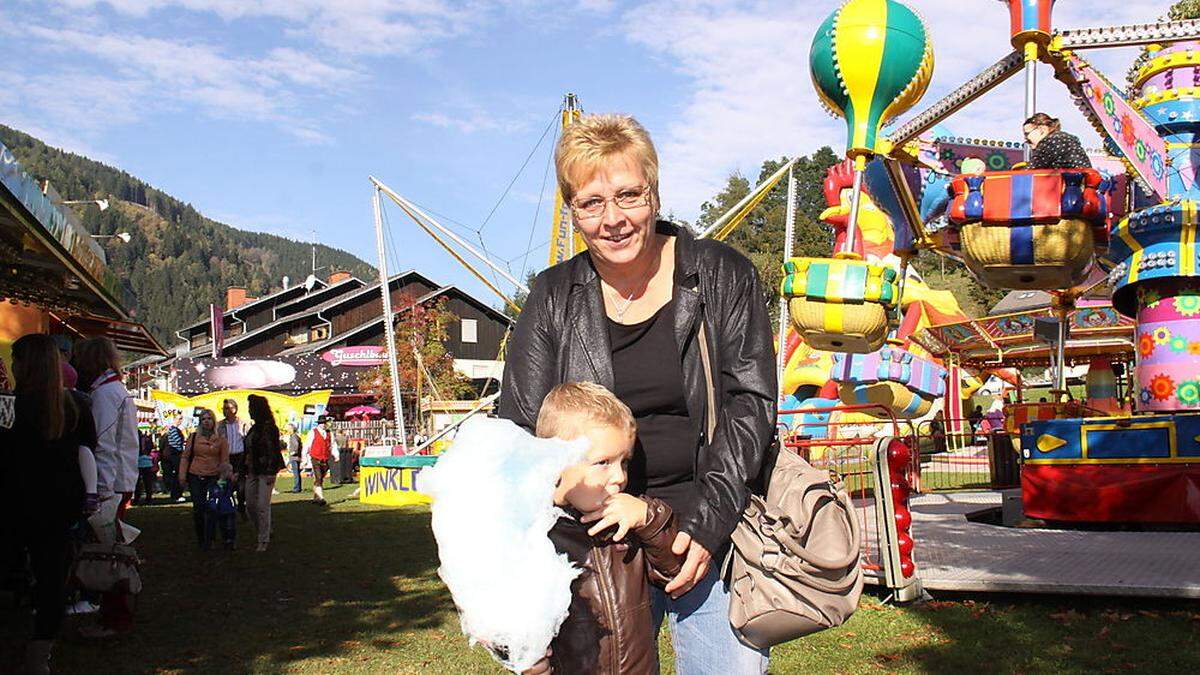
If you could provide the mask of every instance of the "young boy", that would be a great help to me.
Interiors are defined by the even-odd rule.
[[[237,512],[233,499],[234,486],[232,481],[233,469],[231,463],[223,463],[218,467],[219,479],[210,486],[206,495],[205,538],[204,548],[209,548],[214,539],[218,526],[222,534],[224,549],[235,550],[236,523],[235,516]]]
[[[548,534],[556,549],[584,571],[573,583],[569,613],[552,643],[547,657],[528,672],[545,672],[548,665],[556,673],[658,673],[656,630],[652,624],[648,581],[663,585],[678,573],[681,560],[670,551],[678,528],[672,510],[662,501],[652,498],[639,498],[622,492],[627,482],[627,465],[633,450],[636,428],[630,409],[605,388],[593,383],[568,383],[556,387],[544,398],[537,422],[536,435],[571,440],[584,436],[591,442],[585,460],[563,470],[553,501],[568,514],[560,518]]]

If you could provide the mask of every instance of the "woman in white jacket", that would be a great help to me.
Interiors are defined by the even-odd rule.
[[[74,346],[75,367],[79,375],[78,387],[90,396],[97,437],[97,442],[94,450],[97,474],[97,491],[101,504],[99,514],[114,514],[111,520],[92,524],[99,537],[108,538],[110,531],[114,538],[120,539],[120,521],[132,497],[138,478],[137,460],[139,449],[135,403],[122,381],[119,353],[111,339],[101,337],[81,341]],[[132,603],[129,594],[115,592],[103,594],[98,629],[90,632],[99,637],[132,629]]]

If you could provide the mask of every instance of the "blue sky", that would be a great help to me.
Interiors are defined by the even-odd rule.
[[[819,110],[807,72],[807,52],[815,27],[838,3],[829,0],[797,1],[624,3],[605,0],[564,1],[314,0],[8,0],[0,6],[0,120],[50,143],[116,165],[232,225],[306,240],[311,236],[375,262],[368,175],[372,174],[414,201],[464,225],[457,231],[471,239],[552,119],[565,91],[577,92],[586,110],[631,112],[650,130],[660,149],[664,207],[688,221],[734,170],[755,177],[762,159],[843,143],[843,126]],[[1007,11],[996,0],[909,0],[928,21],[938,63],[926,105],[1009,51]],[[553,175],[542,185],[551,149],[548,136],[480,235],[490,252],[520,273],[524,251],[547,241]],[[417,267],[440,281],[460,284],[490,301],[491,295],[393,208],[388,209],[397,268]],[[1014,79],[947,123],[954,133],[1017,139],[1021,83]],[[1057,3],[1056,24],[1067,27],[1151,21],[1171,3],[1133,0],[1117,3]],[[1063,117],[1065,126],[1099,146],[1044,68],[1039,106]],[[1115,80],[1122,80],[1131,49],[1088,56]],[[527,258],[530,270],[546,264],[543,245]]]

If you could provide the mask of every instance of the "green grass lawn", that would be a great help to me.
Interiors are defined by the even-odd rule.
[[[140,599],[135,632],[109,641],[91,642],[77,637],[70,617],[54,659],[60,673],[289,673],[470,673],[501,672],[481,650],[469,648],[459,629],[451,600],[436,575],[436,551],[425,508],[392,509],[364,506],[348,499],[352,485],[325,492],[332,505],[324,509],[304,502],[308,495],[276,496],[274,541],[268,554],[254,553],[252,527],[239,521],[239,551],[199,553],[192,536],[188,505],[136,506],[127,519],[145,531],[137,545],[144,558],[145,590]],[[1200,672],[1200,603],[999,596],[942,597],[919,606],[896,608],[867,595],[858,613],[844,626],[774,649],[772,673],[903,673],[1096,672]],[[11,659],[28,617],[7,607],[0,609],[6,657]],[[663,634],[664,672],[672,672],[667,635]],[[10,661],[0,660],[0,672],[9,672]]]

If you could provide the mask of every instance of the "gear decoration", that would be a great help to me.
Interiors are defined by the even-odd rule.
[[[1176,397],[1180,403],[1191,406],[1200,405],[1200,382],[1193,380],[1190,380],[1180,383],[1176,391]]]
[[[1148,333],[1144,333],[1139,337],[1138,344],[1138,349],[1139,353],[1143,358],[1151,356],[1153,353],[1155,348],[1155,344],[1152,336]]]
[[[1160,326],[1152,332],[1152,336],[1155,343],[1160,345],[1168,343],[1172,336],[1170,329],[1164,326]]]
[[[1150,391],[1154,399],[1160,401],[1165,401],[1170,399],[1174,394],[1175,388],[1175,384],[1172,378],[1168,375],[1160,373],[1152,378],[1150,385]]]

